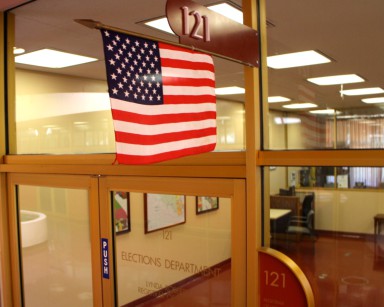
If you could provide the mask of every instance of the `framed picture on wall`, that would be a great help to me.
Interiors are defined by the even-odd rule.
[[[201,196],[197,196],[196,199],[196,214],[201,214],[205,213],[219,209],[219,198],[217,197]]]
[[[130,215],[130,211],[129,192],[113,191],[111,193],[112,201],[114,216],[114,220],[115,232],[117,235],[131,231]]]
[[[150,193],[145,193],[145,215],[144,213],[145,220],[145,233],[150,233],[162,229],[182,224],[186,222],[186,199],[185,195],[154,194]]]

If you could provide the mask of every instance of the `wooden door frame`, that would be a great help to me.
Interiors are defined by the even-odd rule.
[[[160,177],[102,176],[100,179],[100,215],[104,217],[101,222],[101,237],[106,238],[111,241],[113,234],[113,228],[111,224],[112,219],[111,215],[110,192],[120,190],[133,192],[150,193],[181,194],[190,196],[207,195],[211,195],[222,197],[231,198],[231,261],[232,265],[231,278],[231,294],[232,306],[246,306],[246,278],[247,274],[246,265],[246,238],[245,234],[246,228],[246,197],[245,190],[246,184],[244,179],[191,178]],[[113,296],[114,292],[114,276],[110,275],[110,279],[103,282],[104,292],[107,296],[103,297],[105,306],[115,306],[115,301]],[[110,248],[109,259],[113,259],[112,251]],[[115,268],[111,267],[109,274],[113,274]],[[113,260],[109,263],[113,265]]]
[[[86,189],[89,193],[89,211],[91,246],[92,276],[93,299],[95,307],[101,306],[102,298],[100,245],[99,234],[99,213],[98,206],[93,205],[98,198],[98,177],[73,175],[51,175],[24,173],[18,173],[16,174],[7,174],[8,196],[8,210],[10,253],[12,288],[12,306],[18,307],[23,305],[23,300],[21,266],[21,252],[19,246],[19,231],[17,203],[16,186],[21,185],[39,186],[61,188]]]

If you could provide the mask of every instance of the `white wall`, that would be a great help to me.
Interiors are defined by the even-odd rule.
[[[186,223],[169,228],[145,234],[144,229],[144,196],[140,193],[130,193],[131,232],[116,236],[116,252],[119,301],[119,306],[167,287],[177,282],[193,275],[210,276],[221,273],[217,271],[204,271],[204,269],[231,258],[231,204],[230,199],[219,199],[219,209],[202,214],[197,215],[195,209],[195,197],[187,196],[186,211]]]
[[[315,204],[316,208],[315,221],[316,229],[341,232],[353,233],[374,234],[374,215],[384,212],[384,192],[382,191],[345,189],[318,189],[313,192],[315,192]]]
[[[17,154],[39,154],[50,153],[54,154],[109,153],[115,152],[115,143],[112,119],[106,81],[80,78],[18,69],[16,73],[16,118]],[[244,105],[241,103],[217,99],[217,130],[218,134],[216,151],[232,150],[244,150]]]

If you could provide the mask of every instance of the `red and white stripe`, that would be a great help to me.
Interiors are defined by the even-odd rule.
[[[144,164],[153,163],[189,155],[212,151],[216,144],[216,113],[215,80],[213,60],[210,56],[167,44],[159,43],[161,60],[163,84],[163,105],[142,105],[111,98],[111,104],[115,130],[117,158],[119,163],[130,164]]]

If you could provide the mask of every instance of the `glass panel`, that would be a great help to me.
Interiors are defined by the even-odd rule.
[[[17,187],[20,227],[21,233],[23,289],[25,306],[71,306],[76,307],[93,306],[91,254],[89,220],[88,190],[41,187],[21,185]]]
[[[269,197],[270,209],[270,245],[293,259],[305,273],[314,291],[316,306],[365,306],[380,307],[384,298],[384,289],[382,281],[384,277],[384,192],[366,181],[368,177],[381,181],[381,168],[324,167],[320,168],[312,167],[293,168],[289,167],[278,167],[270,169],[270,193]],[[265,235],[267,241],[269,236]]]
[[[330,149],[334,148],[334,120],[333,115],[312,115],[307,113],[299,112],[292,113],[270,110],[269,121],[270,149],[278,150],[285,149]]]
[[[337,116],[337,148],[363,149],[367,148],[369,149],[380,148],[384,148],[384,112],[379,108],[371,109],[373,108],[364,108],[360,109],[350,109]]]
[[[384,177],[383,168],[379,167],[343,167],[321,166],[316,167],[289,167],[284,171],[273,171],[272,176],[281,183],[280,187],[287,185],[287,187],[304,188],[313,187],[336,188],[342,189],[351,188],[359,188],[382,189],[384,186]],[[283,173],[281,178],[277,179],[274,174]],[[277,189],[274,193],[280,193]],[[281,168],[280,169],[285,170],[285,168]]]
[[[102,41],[99,31],[88,29],[74,22],[75,16],[89,16],[90,7],[96,13],[97,19],[115,27],[123,26],[124,30],[130,31],[174,42],[174,37],[144,25],[143,21],[157,18],[164,15],[165,1],[159,1],[148,10],[148,3],[140,1],[114,1],[113,5],[102,1],[85,0],[81,1],[71,0],[64,2],[60,0],[41,0],[29,3],[12,10],[16,22],[15,45],[25,49],[26,53],[47,48],[94,58],[98,61],[61,68],[50,68],[16,63],[16,138],[17,148],[15,154],[66,154],[115,153],[115,139],[107,85]],[[217,96],[217,128],[218,134],[216,150],[243,150],[245,146],[244,141],[244,94]],[[243,65],[214,58],[216,87],[236,85],[243,88]]]
[[[268,55],[268,88],[270,119],[270,140],[269,149],[301,149],[364,148],[383,148],[383,94],[381,72],[381,43],[375,43],[374,37],[380,35],[380,27],[376,27],[379,19],[377,12],[383,10],[383,3],[376,2],[363,6],[358,2],[348,3],[348,10],[345,9],[345,3],[341,1],[331,7],[322,2],[304,4],[299,1],[282,2],[278,1],[266,1]],[[326,57],[328,61],[318,64],[307,64],[302,54],[298,58],[296,65],[281,67],[272,66],[273,56],[282,55],[313,50]],[[353,74],[360,80],[341,80],[331,83],[319,83],[314,78],[342,76]],[[374,88],[380,91],[375,93],[348,93],[347,90]],[[284,59],[281,64],[293,64],[292,59]],[[356,44],[356,36],[365,38],[360,44]]]
[[[157,306],[161,304],[168,306],[230,306],[231,296],[231,200],[224,198],[184,196],[119,192],[113,192],[111,196],[115,215],[115,235],[118,306]]]
[[[75,78],[67,76],[59,76],[55,74],[43,74],[31,71],[17,70],[16,75],[17,90],[16,94],[17,134],[17,153],[21,154],[34,153],[66,154],[75,153],[103,153],[115,151],[115,143],[112,119],[106,86],[105,82],[83,78]],[[90,89],[85,93],[84,88]]]

